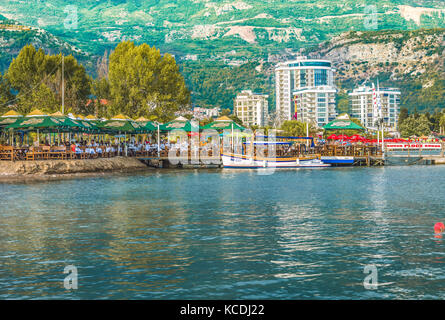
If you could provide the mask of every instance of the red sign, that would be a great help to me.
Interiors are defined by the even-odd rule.
[[[412,144],[406,143],[387,143],[386,146],[389,149],[441,149],[443,145],[439,144],[425,143],[426,144],[416,143]]]

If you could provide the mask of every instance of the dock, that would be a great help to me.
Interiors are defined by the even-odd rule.
[[[442,144],[442,148],[433,150],[427,150],[419,149],[414,151],[409,149],[395,150],[391,150],[385,147],[383,153],[381,147],[375,146],[352,145],[352,146],[329,145],[317,146],[303,153],[295,154],[298,156],[304,156],[313,154],[317,154],[321,155],[321,160],[334,166],[365,166],[370,167],[374,166],[397,165],[434,165],[445,164],[445,158],[444,154],[445,148],[445,144]],[[220,156],[214,156],[202,157],[192,156],[190,151],[187,156],[168,157],[165,153],[160,156],[149,156],[137,158],[142,162],[151,167],[160,168],[222,168],[222,160]],[[277,156],[286,156],[279,153]]]

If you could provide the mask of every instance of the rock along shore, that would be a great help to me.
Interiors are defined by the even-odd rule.
[[[82,174],[113,172],[127,172],[149,170],[147,166],[138,160],[133,158],[119,157],[114,158],[91,159],[81,160],[52,160],[30,161],[18,161],[14,162],[10,161],[0,161],[0,178],[27,176],[63,175]]]

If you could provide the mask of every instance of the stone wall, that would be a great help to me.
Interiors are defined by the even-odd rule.
[[[104,172],[127,172],[148,169],[146,165],[133,158],[118,157],[113,158],[78,160],[53,160],[31,161],[0,161],[0,176],[43,175],[68,174]]]

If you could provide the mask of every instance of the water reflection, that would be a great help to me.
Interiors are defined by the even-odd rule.
[[[394,167],[381,169],[359,169],[279,171],[269,176],[259,175],[254,171],[158,171],[136,176],[128,175],[42,183],[0,185],[3,209],[0,214],[0,298],[42,298],[223,299],[251,299],[444,298],[441,281],[445,278],[443,240],[433,236],[432,227],[445,211],[441,197],[445,189],[440,177],[445,173],[445,167]],[[379,289],[372,292],[363,288],[363,267],[370,264],[376,265],[379,272]],[[64,267],[71,264],[79,269],[79,289],[73,293],[63,289]],[[417,182],[420,177],[427,185],[427,190]]]

